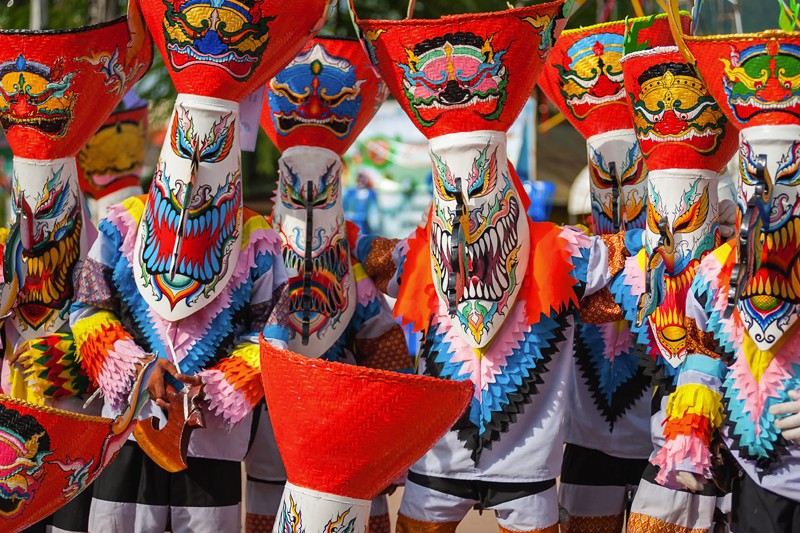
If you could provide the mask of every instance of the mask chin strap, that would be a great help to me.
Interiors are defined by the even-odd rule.
[[[609,172],[611,176],[612,184],[612,219],[613,231],[615,234],[620,232],[621,224],[620,199],[621,186],[620,185],[615,162],[609,162]]]
[[[468,211],[462,192],[462,180],[458,177],[455,181],[455,191],[456,209],[451,224],[452,230],[450,248],[450,257],[451,271],[448,276],[446,292],[448,304],[448,312],[451,317],[456,316],[459,292],[463,292],[466,274],[468,270],[466,247],[467,235],[469,230]],[[458,290],[459,276],[461,280],[461,291]]]
[[[313,269],[313,201],[314,197],[313,182],[309,180],[307,183],[306,196],[306,228],[305,251],[303,266],[303,283],[301,304],[302,314],[302,343],[305,347],[309,343],[310,329],[310,317],[312,300],[311,293],[311,285]]]
[[[745,288],[749,283],[755,272],[760,267],[762,246],[760,246],[759,238],[762,231],[767,228],[764,222],[765,217],[768,221],[767,199],[763,197],[766,186],[766,155],[762,154],[756,157],[756,172],[755,177],[757,181],[754,192],[748,202],[740,227],[738,249],[738,261],[733,267],[730,280],[727,305],[723,316],[727,319],[731,316],[738,303]]]
[[[170,270],[170,279],[174,280],[176,273],[181,250],[185,237],[185,230],[194,189],[196,182],[200,159],[199,147],[197,142],[195,142],[193,148],[190,171],[190,179],[186,186],[186,189],[182,200],[177,232],[175,242],[172,253],[172,260]]]

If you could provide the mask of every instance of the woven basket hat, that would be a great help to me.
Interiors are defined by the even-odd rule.
[[[178,92],[239,102],[270,79],[300,51],[308,40],[323,24],[330,0],[210,0],[140,0],[143,14]]]
[[[260,120],[261,125],[280,152],[294,146],[312,146],[326,148],[342,156],[376,113],[388,94],[386,87],[372,65],[362,45],[355,39],[318,37],[311,40],[295,59],[273,78],[268,86]]]
[[[99,128],[132,86],[148,69],[152,60],[152,43],[136,14],[106,23],[74,29],[41,31],[21,30],[0,30],[0,121],[15,156],[29,159],[52,160],[74,156]]]
[[[81,190],[90,197],[97,198],[127,187],[139,186],[146,149],[146,137],[148,122],[148,107],[146,101],[138,101],[131,108],[126,108],[121,104],[106,120],[96,133],[80,151],[77,158],[80,184]]]
[[[650,47],[641,37],[639,29],[644,22],[634,22],[628,29],[622,62],[624,81],[637,137],[649,170],[674,169],[700,169],[720,172],[735,153],[737,141],[737,130],[728,120],[708,90],[703,80],[691,69],[675,46]],[[653,25],[668,26],[667,18],[654,20]]]
[[[421,457],[443,436],[465,411],[473,393],[471,382],[460,382],[372,369],[308,358],[274,347],[261,338],[261,368],[266,400],[276,439],[289,481],[293,485],[334,495],[363,500],[371,500]]]
[[[486,130],[507,131],[520,112],[531,93],[563,23],[563,0],[556,1],[533,6],[491,13],[452,15],[433,20],[411,19],[397,21],[383,20],[360,20],[354,15],[362,40],[372,61],[377,66],[391,93],[396,98],[418,129],[429,139],[450,133]]]
[[[627,104],[620,60],[623,55],[623,44],[626,26],[636,22],[639,32],[636,39],[650,48],[673,45],[673,40],[665,15],[612,22],[563,31],[553,47],[538,82],[540,88],[569,121],[585,138],[611,131],[634,128]],[[681,18],[682,25],[688,30],[692,21],[688,15]],[[650,24],[656,19],[660,22]]]

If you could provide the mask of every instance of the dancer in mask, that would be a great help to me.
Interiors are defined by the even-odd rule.
[[[786,533],[800,529],[800,407],[797,389],[800,385],[800,357],[798,328],[800,281],[798,206],[800,202],[797,155],[800,148],[800,89],[790,78],[800,72],[800,32],[766,32],[758,34],[685,38],[676,30],[676,38],[687,61],[695,65],[730,122],[739,128],[738,237],[724,244],[704,259],[688,295],[687,309],[701,329],[714,337],[716,352],[692,351],[683,365],[675,393],[671,396],[664,428],[666,443],[655,461],[662,469],[665,482],[697,490],[714,483],[732,491],[731,530],[740,533]],[[725,443],[713,442],[711,437],[719,428]]]
[[[653,17],[649,19],[632,21],[627,28],[622,63],[624,80],[635,131],[648,168],[648,199],[645,250],[627,260],[623,273],[612,285],[612,291],[625,314],[639,343],[648,347],[646,363],[657,387],[653,402],[655,412],[651,421],[653,445],[652,461],[660,452],[664,443],[661,426],[669,409],[667,403],[669,392],[675,389],[677,376],[687,354],[695,351],[714,352],[711,336],[702,332],[687,311],[686,295],[702,259],[721,243],[717,199],[719,174],[735,152],[736,129],[726,118],[700,78],[686,65],[671,39],[670,46],[654,46],[646,34],[658,26],[660,35],[668,30],[668,19]],[[655,464],[648,464],[633,503],[628,528],[629,532],[684,531],[709,531],[715,523],[723,523],[725,510],[719,489],[710,485],[700,492],[680,491],[665,485],[662,473]]]
[[[14,222],[5,242],[10,248],[4,256],[4,270],[11,272],[27,271],[12,313],[4,323],[5,349],[2,376],[2,391],[16,399],[83,415],[99,415],[100,403],[83,407],[95,387],[78,363],[78,354],[69,322],[69,311],[76,295],[73,278],[80,270],[96,231],[86,212],[79,186],[76,154],[108,116],[129,89],[149,68],[152,58],[152,42],[144,30],[138,13],[100,25],[62,31],[41,32],[4,30],[0,33],[0,122],[15,156],[11,191]],[[55,531],[88,532],[90,491],[85,492],[51,517],[32,527],[30,531]],[[113,58],[113,70],[99,68],[100,64]],[[11,502],[19,497],[9,493]]]
[[[148,196],[130,198],[109,211],[83,270],[71,319],[84,365],[105,394],[105,414],[115,414],[130,383],[132,366],[151,352],[158,357],[158,368],[148,384],[153,399],[142,416],[155,418],[163,426],[173,387],[187,386],[182,413],[207,426],[189,434],[186,464],[165,464],[175,472],[162,469],[147,456],[137,442],[130,441],[94,488],[90,530],[113,533],[163,531],[171,520],[171,532],[240,532],[241,466],[250,438],[252,410],[262,397],[257,340],[260,333],[280,345],[287,339],[283,327],[267,325],[286,281],[278,237],[264,218],[242,206],[239,102],[265,82],[291,60],[323,22],[329,2],[322,0],[249,2],[143,0],[142,13],[179,93]],[[182,442],[168,440],[178,451]],[[166,457],[154,454],[163,465]]]
[[[555,478],[560,474],[565,399],[572,364],[573,310],[582,296],[593,294],[610,282],[610,273],[620,269],[627,253],[624,236],[608,243],[549,223],[533,223],[526,215],[528,200],[506,155],[506,131],[521,110],[571,6],[557,2],[496,13],[449,16],[439,20],[357,21],[365,45],[374,58],[386,83],[416,126],[428,137],[433,170],[434,201],[425,225],[402,243],[364,236],[355,242],[354,252],[382,288],[398,297],[394,312],[424,335],[419,371],[439,378],[472,381],[476,391],[467,414],[410,471],[398,519],[398,532],[455,531],[460,521],[474,505],[495,511],[501,531],[557,531],[559,518]]]
[[[283,154],[278,163],[279,181],[272,225],[281,237],[284,263],[289,275],[286,320],[289,331],[288,349],[305,356],[395,371],[411,371],[411,363],[402,329],[394,319],[383,295],[365,273],[362,265],[351,260],[347,241],[359,231],[344,218],[341,156],[371,119],[386,97],[386,88],[357,40],[320,37],[312,40],[300,54],[269,83],[260,122],[270,138]],[[272,532],[286,477],[266,409],[262,408],[256,437],[246,459],[247,483],[247,533]],[[389,533],[390,527],[386,497],[381,495],[372,503],[369,530],[373,533]]]
[[[650,405],[653,393],[651,381],[639,363],[644,347],[638,344],[607,287],[581,302],[580,319],[576,324],[572,378],[565,423],[565,448],[558,502],[567,512],[569,520],[560,527],[568,532],[622,531],[628,500],[637,487],[652,450],[650,435]],[[587,140],[590,181],[593,234],[616,240],[620,230],[644,230],[647,210],[647,172],[628,109],[621,65],[625,28],[630,22],[621,21],[564,31],[557,41],[539,80],[539,86],[570,122]],[[673,43],[664,14],[661,23],[642,29],[642,35],[653,47]]]

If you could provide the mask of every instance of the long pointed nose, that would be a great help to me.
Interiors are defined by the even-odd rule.
[[[32,210],[24,195],[20,198],[20,212],[18,213],[20,228],[20,239],[24,250],[31,251],[34,245],[34,218]]]

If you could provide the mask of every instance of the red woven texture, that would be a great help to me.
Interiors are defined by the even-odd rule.
[[[274,347],[261,338],[261,365],[266,399],[276,439],[290,482],[298,486],[341,496],[370,500],[428,451],[449,429],[464,412],[473,394],[473,384],[383,371],[307,358]]]
[[[78,156],[77,163],[80,189],[93,198],[99,198],[123,188],[140,185],[140,177],[132,172],[124,177],[120,171],[115,173],[120,176],[107,186],[102,186],[87,180],[82,164],[87,158],[92,156],[92,152],[87,152],[87,148],[84,146]],[[111,128],[119,125],[136,124],[145,134],[148,126],[148,105],[142,105],[142,107],[114,112],[106,119],[99,131],[108,132],[107,128]],[[106,157],[110,154],[119,153],[118,146],[128,139],[119,135],[112,137],[105,136],[102,142],[115,142],[111,147],[101,146],[103,153],[102,157]],[[87,142],[92,143],[98,142],[98,137],[97,134]],[[117,161],[107,160],[107,164],[112,165]],[[140,163],[144,162],[144,153],[142,153]],[[92,162],[92,166],[97,166],[97,162]],[[123,164],[128,164],[127,160]]]
[[[378,68],[389,89],[420,131],[429,139],[450,133],[485,130],[507,131],[519,114],[532,91],[550,50],[548,41],[552,33],[547,29],[560,12],[563,1],[558,0],[534,6],[497,12],[446,16],[436,20],[412,19],[398,21],[380,20],[357,20],[368,50],[374,50]],[[497,85],[507,83],[496,101],[488,102],[476,97],[457,105],[424,111],[424,122],[435,122],[428,126],[417,118],[404,89],[404,67],[408,68],[416,46],[426,41],[458,33],[469,33],[482,42],[482,50],[490,50],[493,57],[503,65],[495,76],[503,79]],[[441,71],[435,65],[429,73],[428,79],[439,78]],[[459,67],[454,65],[449,78],[454,79]],[[437,92],[443,90],[443,86],[433,88]],[[464,71],[461,76],[473,73]],[[542,35],[547,38],[542,45]]]
[[[193,30],[187,30],[180,17],[190,17],[197,27],[210,26],[211,2],[195,2],[200,5],[186,6],[187,0],[139,0],[144,17],[174,83],[179,93],[218,98],[239,102],[268,81],[295,57],[323,22],[330,0],[259,0],[249,8],[240,3],[228,0],[225,7],[226,24],[236,24],[237,30],[244,24],[250,24],[258,29],[250,31],[249,40],[242,41],[242,35],[236,34],[226,52],[249,57],[248,62],[253,68],[248,71],[236,71],[236,77],[218,63],[210,60],[184,62],[183,56],[174,60],[167,52],[167,25],[171,28],[177,42],[173,46],[192,47],[192,54],[203,51],[198,38],[192,37]],[[167,17],[168,6],[172,7],[177,16]],[[258,44],[265,38],[267,38],[265,48]],[[195,12],[189,13],[191,7]]]
[[[385,98],[382,81],[376,72],[359,41],[351,39],[325,37],[312,39],[303,50],[303,53],[316,45],[322,46],[329,55],[347,60],[351,66],[350,73],[355,72],[356,82],[361,102],[357,115],[346,137],[341,139],[326,127],[312,123],[301,126],[284,135],[279,134],[275,127],[268,99],[272,89],[268,84],[260,119],[260,124],[278,149],[282,151],[293,146],[314,146],[326,148],[343,155],[376,113]],[[301,112],[308,113],[308,118],[317,118],[314,113],[324,116],[337,115],[336,107],[330,107],[316,94],[312,94],[309,101],[301,108]]]
[[[606,132],[623,129],[632,129],[633,125],[627,105],[624,84],[602,74],[598,75],[592,88],[585,93],[576,91],[580,87],[564,75],[578,74],[591,75],[600,71],[597,59],[602,59],[604,72],[621,73],[620,60],[626,25],[646,19],[640,18],[627,21],[620,21],[564,31],[557,40],[538,81],[539,87],[577,130],[586,138]],[[650,47],[672,46],[674,42],[665,15],[660,15],[652,26],[646,27],[639,32],[639,40],[648,42]],[[681,21],[685,33],[690,32],[691,18],[683,15]],[[580,99],[582,95],[585,101],[579,104],[567,104],[570,98]]]
[[[696,59],[696,64],[710,91],[730,120],[740,128],[765,125],[800,125],[800,93],[795,84],[786,80],[797,75],[797,49],[788,50],[789,46],[795,47],[800,46],[800,34],[775,31],[736,37],[726,35],[702,38],[686,38],[687,45]],[[726,83],[739,91],[744,89],[743,84],[753,84],[757,77],[756,89],[747,91],[734,102],[729,99],[725,89]]]
[[[627,55],[623,64],[624,79],[632,110],[637,137],[649,170],[678,169],[700,169],[718,172],[722,170],[735,153],[738,143],[738,130],[723,114],[718,104],[707,107],[695,117],[686,120],[681,111],[665,110],[660,121],[652,123],[641,114],[638,119],[633,103],[644,104],[651,113],[656,103],[667,98],[666,84],[671,83],[669,97],[687,108],[696,104],[702,98],[710,96],[701,79],[694,75],[678,51],[648,55]],[[672,75],[676,68],[683,68],[684,74]],[[701,130],[702,135],[687,135],[693,130]],[[673,79],[668,82],[669,75]]]
[[[36,94],[50,83],[50,91],[57,84],[64,92],[61,97],[53,96],[40,103],[33,98],[15,97],[7,108],[4,97],[0,97],[0,114],[6,123],[13,121],[10,127],[4,125],[6,136],[16,157],[48,160],[74,156],[92,136],[121,100],[128,89],[146,72],[152,61],[152,41],[143,31],[137,39],[131,39],[127,16],[107,23],[75,29],[40,32],[27,30],[0,30],[0,62],[3,66],[2,85],[6,94],[14,92],[13,86],[23,73]],[[112,67],[123,71],[124,83],[118,73],[111,76],[99,56],[106,55],[110,58],[116,53]],[[24,123],[31,118],[50,117],[47,130]],[[55,126],[52,118],[55,109],[61,123]],[[24,58],[25,69],[20,70],[20,57]]]
[[[1,530],[5,533],[16,533],[48,516],[67,503],[75,494],[67,495],[70,471],[66,471],[57,463],[93,465],[85,471],[91,476],[100,464],[103,444],[110,431],[111,420],[93,419],[81,419],[70,413],[41,408],[0,395],[0,485],[5,493],[16,490],[20,501],[15,502],[3,495],[3,516]]]

